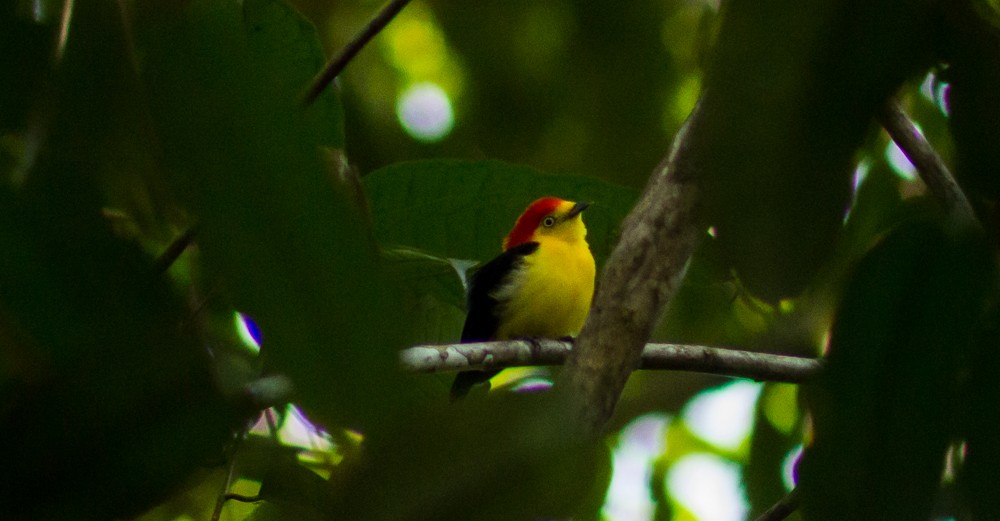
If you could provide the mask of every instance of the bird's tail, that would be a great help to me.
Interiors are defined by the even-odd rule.
[[[451,388],[450,397],[452,402],[462,399],[468,394],[475,385],[488,382],[492,377],[499,373],[499,371],[464,371],[457,374]]]

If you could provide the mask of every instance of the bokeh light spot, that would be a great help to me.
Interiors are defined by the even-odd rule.
[[[678,128],[688,117],[699,99],[701,91],[701,79],[699,74],[690,74],[683,77],[671,95],[664,119],[665,128],[671,132]]]
[[[935,73],[930,72],[921,84],[919,91],[926,99],[934,104],[943,115],[949,115],[947,104],[949,85],[939,79]]]
[[[450,133],[454,125],[454,117],[451,100],[441,87],[432,83],[419,83],[410,87],[400,95],[397,104],[397,116],[403,128],[410,136],[419,141],[426,142],[438,142]]]
[[[770,424],[777,430],[789,435],[798,422],[799,417],[797,401],[797,386],[790,384],[771,384],[765,389],[763,408],[765,416]]]
[[[678,503],[697,517],[699,521],[743,521],[748,511],[748,502],[741,484],[741,470],[738,464],[707,453],[695,453],[679,459],[671,468],[667,477],[667,485],[670,496]]]
[[[861,160],[858,164],[852,176],[852,188],[856,196],[857,191],[858,191],[869,173],[871,166],[870,162],[866,160]]]
[[[622,429],[618,442],[613,452],[613,465],[612,476],[602,510],[603,518],[609,521],[646,521],[652,519],[656,507],[650,496],[649,487],[655,461],[664,450],[665,432],[670,420],[669,416],[658,414],[649,414],[635,419]]]
[[[427,14],[422,12],[410,17],[402,17],[389,27],[386,31],[391,60],[396,67],[414,76],[432,76],[440,73],[445,66],[445,57],[447,50],[444,37]]]
[[[795,467],[803,451],[803,445],[798,445],[786,455],[782,463],[782,480],[785,487],[786,491],[791,491],[795,486]]]
[[[846,210],[842,221],[846,223],[850,216],[852,210],[857,201],[859,191],[861,187],[868,175],[872,164],[867,160],[861,160],[855,168],[852,178],[852,201],[850,206]]]
[[[895,142],[890,140],[885,151],[885,157],[895,173],[901,178],[912,181],[916,178],[916,169],[901,149],[897,146]]]
[[[254,321],[248,316],[238,312],[234,312],[234,325],[238,336],[244,345],[254,352],[259,353],[262,340],[262,332]]]
[[[690,401],[682,413],[685,423],[694,434],[709,443],[724,450],[737,451],[749,435],[754,423],[754,406],[761,392],[762,384],[741,380],[701,393]]]

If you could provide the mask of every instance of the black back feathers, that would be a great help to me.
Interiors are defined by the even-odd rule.
[[[536,242],[528,242],[509,249],[478,269],[471,277],[467,304],[468,310],[461,338],[461,342],[492,341],[499,327],[499,309],[501,304],[491,295],[500,287],[508,282],[508,278],[518,267],[524,257],[535,252],[540,244]]]
[[[539,242],[527,242],[507,250],[477,270],[470,279],[467,306],[468,310],[461,337],[461,342],[493,341],[500,324],[500,309],[502,305],[493,295],[497,289],[508,283],[510,275],[518,269],[525,256],[532,254],[539,248]],[[454,401],[466,396],[473,386],[487,381],[500,371],[463,371],[457,375],[451,388],[451,400]]]

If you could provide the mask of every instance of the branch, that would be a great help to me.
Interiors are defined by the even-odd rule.
[[[930,191],[941,203],[948,214],[966,223],[978,223],[975,213],[967,198],[941,158],[904,112],[896,99],[890,99],[878,113],[878,119],[889,135],[915,167],[918,173]]]
[[[695,216],[696,193],[695,178],[700,151],[692,138],[697,135],[703,100],[698,105],[675,138],[671,152],[653,173],[641,198],[623,223],[621,237],[607,262],[587,320],[576,342],[576,347],[567,358],[565,368],[555,387],[568,401],[579,427],[588,435],[597,435],[611,416],[630,373],[639,367],[643,349],[653,329],[679,286],[688,262],[704,230],[699,229]]]
[[[785,519],[798,509],[799,504],[798,489],[794,489],[764,513],[757,517],[755,521],[781,521]]]
[[[801,383],[816,374],[822,367],[821,361],[816,359],[695,345],[669,344],[647,344],[641,355],[639,369],[688,371],[766,381]],[[417,346],[401,351],[399,357],[401,367],[405,372],[422,373],[500,369],[512,367],[562,365],[573,348],[572,342],[538,339],[491,342]]]
[[[346,66],[369,41],[377,34],[408,4],[411,0],[392,0],[356,35],[354,39],[329,61],[322,71],[315,77],[304,98],[303,103],[307,106],[312,104],[322,92],[343,70]]]

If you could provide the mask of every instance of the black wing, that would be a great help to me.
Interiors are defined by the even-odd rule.
[[[537,242],[529,242],[509,249],[477,270],[470,279],[468,301],[468,311],[461,338],[462,342],[488,341],[493,339],[499,326],[499,302],[491,296],[495,289],[504,284],[510,273],[516,269],[524,257],[536,251],[539,245]],[[467,395],[474,385],[487,381],[500,371],[464,371],[455,376],[451,390],[451,401],[459,400]]]
[[[499,302],[490,295],[499,287],[505,283],[507,278],[522,260],[524,256],[531,254],[537,250],[539,243],[535,242],[528,242],[509,249],[477,270],[470,279],[467,305],[468,311],[461,338],[461,342],[471,342],[492,340],[499,326]]]

